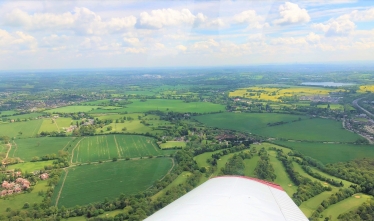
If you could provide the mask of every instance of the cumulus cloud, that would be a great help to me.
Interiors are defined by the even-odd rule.
[[[247,10],[235,15],[234,15],[233,19],[234,23],[236,23],[247,24],[249,29],[255,28],[256,29],[260,29],[264,27],[268,27],[269,25],[268,23],[264,22],[264,18],[261,16],[257,15],[256,11],[252,10]]]
[[[313,33],[315,32],[311,32],[306,36],[306,40],[311,43],[316,43],[320,42],[321,38],[321,36],[317,34]]]
[[[279,6],[279,13],[281,18],[274,21],[274,24],[279,25],[286,25],[293,24],[306,23],[310,21],[310,17],[307,10],[305,9],[301,9],[297,4],[289,2],[287,2],[284,4]]]
[[[305,38],[299,37],[278,37],[280,38],[275,38],[271,40],[271,44],[276,45],[290,45],[290,46],[294,45],[307,44]]]
[[[23,32],[19,31],[18,31],[14,33],[10,33],[5,30],[0,29],[0,47],[3,51],[6,50],[35,50],[37,47],[37,40],[32,36]]]
[[[81,7],[76,7],[73,11],[60,14],[46,13],[41,13],[29,14],[19,9],[15,9],[11,12],[5,15],[4,24],[10,26],[21,26],[28,30],[72,30],[79,34],[103,34],[123,30],[134,26],[136,22],[136,18],[133,16],[118,18],[112,18],[108,21],[103,21],[100,16],[87,8]]]
[[[325,23],[321,23],[313,24],[312,27],[316,29],[324,32],[326,37],[337,36],[346,36],[352,33],[354,30],[356,26],[354,22],[353,22],[348,18],[350,17],[345,15],[339,17],[335,19],[331,19],[327,22]]]
[[[159,29],[164,27],[165,26],[174,26],[188,24],[186,25],[191,25],[195,22],[196,16],[191,13],[188,9],[176,10],[168,8],[169,9],[165,9],[153,10],[149,13],[147,12],[143,12],[140,14],[139,21],[139,27],[146,28],[150,28]],[[199,17],[200,20],[205,20],[204,15],[200,14]]]
[[[138,45],[140,43],[139,39],[134,37],[130,38],[125,38],[127,37],[123,38],[123,41],[128,44],[131,45]]]
[[[187,47],[183,45],[179,45],[175,47],[177,48],[176,49],[180,50],[181,51],[186,51],[187,49]]]
[[[370,8],[370,9],[358,11],[359,10],[355,10],[351,13],[350,14],[350,18],[354,21],[373,21],[374,19],[374,8]]]

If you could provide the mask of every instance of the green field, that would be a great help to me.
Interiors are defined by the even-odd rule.
[[[255,177],[254,170],[257,165],[258,159],[259,161],[259,157],[258,155],[254,155],[251,159],[246,159],[244,160],[245,168],[244,172],[245,176],[254,177]]]
[[[27,202],[31,205],[35,203],[41,203],[43,199],[43,196],[39,196],[38,193],[40,191],[45,191],[48,186],[47,185],[47,181],[39,181],[34,187],[34,188],[31,193],[21,194],[17,194],[12,196],[7,199],[4,199],[0,198],[0,214],[3,215],[9,214],[6,211],[7,208],[11,208],[13,211],[16,210],[21,210],[24,204]]]
[[[157,158],[153,159],[110,162],[106,163],[78,166],[68,169],[66,179],[61,190],[61,188],[65,174],[61,176],[62,178],[56,187],[52,199],[53,205],[55,205],[56,200],[60,191],[62,192],[58,201],[58,206],[72,207],[76,205],[83,205],[104,200],[104,198],[113,199],[117,197],[122,193],[127,195],[136,193],[144,190],[151,186],[155,181],[163,177],[168,171],[172,167],[172,163],[171,159],[165,158]]]
[[[184,183],[187,179],[192,173],[187,171],[184,171],[171,183],[163,189],[151,197],[152,200],[154,200],[164,195],[165,195],[166,192],[173,187],[178,186],[180,184]]]
[[[7,119],[11,119],[15,120],[19,119],[23,120],[21,119],[35,119],[43,115],[40,113],[35,112],[33,113],[18,115],[17,115],[6,117]]]
[[[13,169],[21,169],[24,173],[25,171],[29,172],[32,172],[36,170],[44,169],[44,166],[51,165],[53,164],[53,160],[49,160],[47,161],[29,162],[20,163],[11,165],[10,165],[6,168],[10,170]]]
[[[186,142],[182,141],[168,141],[165,143],[160,143],[160,147],[163,149],[166,149],[176,147],[180,147],[184,148],[186,146]]]
[[[159,116],[153,115],[149,115],[145,116],[141,113],[134,113],[132,114],[108,114],[99,116],[96,113],[95,119],[97,118],[101,120],[106,120],[110,119],[113,120],[113,123],[97,129],[97,133],[110,133],[115,131],[118,132],[123,132],[122,128],[127,128],[124,132],[129,133],[149,133],[153,134],[158,133],[162,133],[162,131],[157,129],[158,126],[168,126],[172,123],[163,120],[159,120]],[[116,123],[115,124],[116,120],[122,119],[125,117],[130,117],[134,120],[125,120],[124,123]],[[148,125],[142,124],[138,117],[145,121]],[[113,127],[109,132],[107,129],[108,127]]]
[[[189,112],[203,113],[210,112],[214,112],[223,111],[226,109],[223,105],[206,102],[193,102],[187,103],[181,100],[156,99],[150,99],[144,102],[137,100],[131,100],[133,103],[127,105],[123,108],[112,110],[94,110],[89,113],[101,113],[108,112],[119,113],[123,112],[134,113],[139,113],[146,112],[152,110],[157,110],[165,112],[165,111],[184,112],[182,113]]]
[[[60,117],[53,120],[51,118],[47,118],[43,119],[43,122],[39,130],[39,133],[43,131],[45,132],[60,131],[64,131],[63,128],[67,128],[70,127],[72,120],[73,119]]]
[[[210,152],[206,152],[202,154],[195,156],[194,159],[199,167],[207,167],[207,168],[211,166],[208,162],[207,164],[207,159],[211,158],[212,154],[217,153],[223,150],[216,150],[218,151]]]
[[[329,141],[352,142],[358,140],[359,136],[342,128],[341,122],[328,119],[317,118],[309,119],[304,116],[284,114],[268,113],[222,113],[218,114],[213,114],[193,117],[197,120],[207,125],[208,126],[234,130],[247,132],[264,136],[278,138],[297,140],[320,141]],[[287,123],[275,126],[268,126],[267,123],[275,123],[280,121],[287,122]],[[301,121],[297,121],[300,117]]]
[[[169,155],[175,151],[173,150],[161,150],[153,138],[143,136],[133,135],[102,135],[104,136],[85,137],[76,143],[76,145],[72,151],[72,158],[71,162],[74,163],[93,162],[103,160],[111,160],[115,157],[116,158],[132,158],[153,156],[164,155]]]
[[[72,137],[43,137],[39,138],[18,139],[12,142],[12,147],[9,153],[9,157],[18,157],[24,161],[29,161],[35,156],[40,157],[49,154],[56,154],[57,156],[59,150],[61,150],[70,143],[73,139]]]
[[[276,152],[274,151],[268,151],[269,155],[270,161],[274,169],[276,176],[276,180],[275,178],[274,182],[282,187],[290,197],[297,191],[297,187],[294,184],[285,170],[285,169],[281,161],[279,161],[276,157]]]
[[[30,137],[34,137],[38,132],[43,120],[39,119],[41,120],[33,120],[25,122],[16,122],[12,123],[0,124],[0,133],[2,136],[17,137],[25,138]],[[21,132],[22,134],[19,133]]]
[[[53,113],[70,113],[87,112],[92,111],[92,110],[97,108],[100,106],[64,106],[66,107],[61,107],[53,109],[47,110],[44,112]]]
[[[372,198],[373,197],[365,194],[357,193],[359,194],[355,194],[355,196],[359,196],[361,198],[357,198],[353,196],[348,198],[333,205],[330,205],[327,209],[322,212],[322,216],[325,217],[329,217],[331,221],[338,221],[337,217],[344,211],[344,213],[357,209],[359,206],[368,200]]]
[[[333,144],[323,143],[292,142],[281,141],[275,141],[275,143],[292,148],[297,151],[307,156],[309,156],[320,161],[325,164],[329,163],[344,162],[356,159],[365,158],[363,157],[370,158],[374,158],[374,147],[370,145]]]
[[[302,202],[302,203],[299,207],[302,212],[308,217],[310,217],[313,213],[320,205],[322,201],[328,198],[334,192],[332,191],[325,191],[313,197],[306,201]]]

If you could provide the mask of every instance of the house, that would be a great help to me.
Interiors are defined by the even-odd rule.
[[[45,180],[49,178],[49,175],[46,173],[44,173],[40,175],[40,178],[43,180]]]

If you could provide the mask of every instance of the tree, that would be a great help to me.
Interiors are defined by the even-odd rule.
[[[111,131],[112,130],[112,126],[108,126],[107,129],[107,131]]]
[[[113,157],[112,161],[114,162],[118,160],[116,157]]]

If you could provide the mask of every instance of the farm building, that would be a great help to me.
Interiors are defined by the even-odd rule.
[[[224,176],[210,179],[204,183],[146,219],[146,221],[166,221],[171,220],[188,221],[192,220],[196,221],[217,220],[232,220],[271,221],[305,221],[309,220],[305,216],[292,200],[280,186],[272,183],[253,178],[238,176]]]

